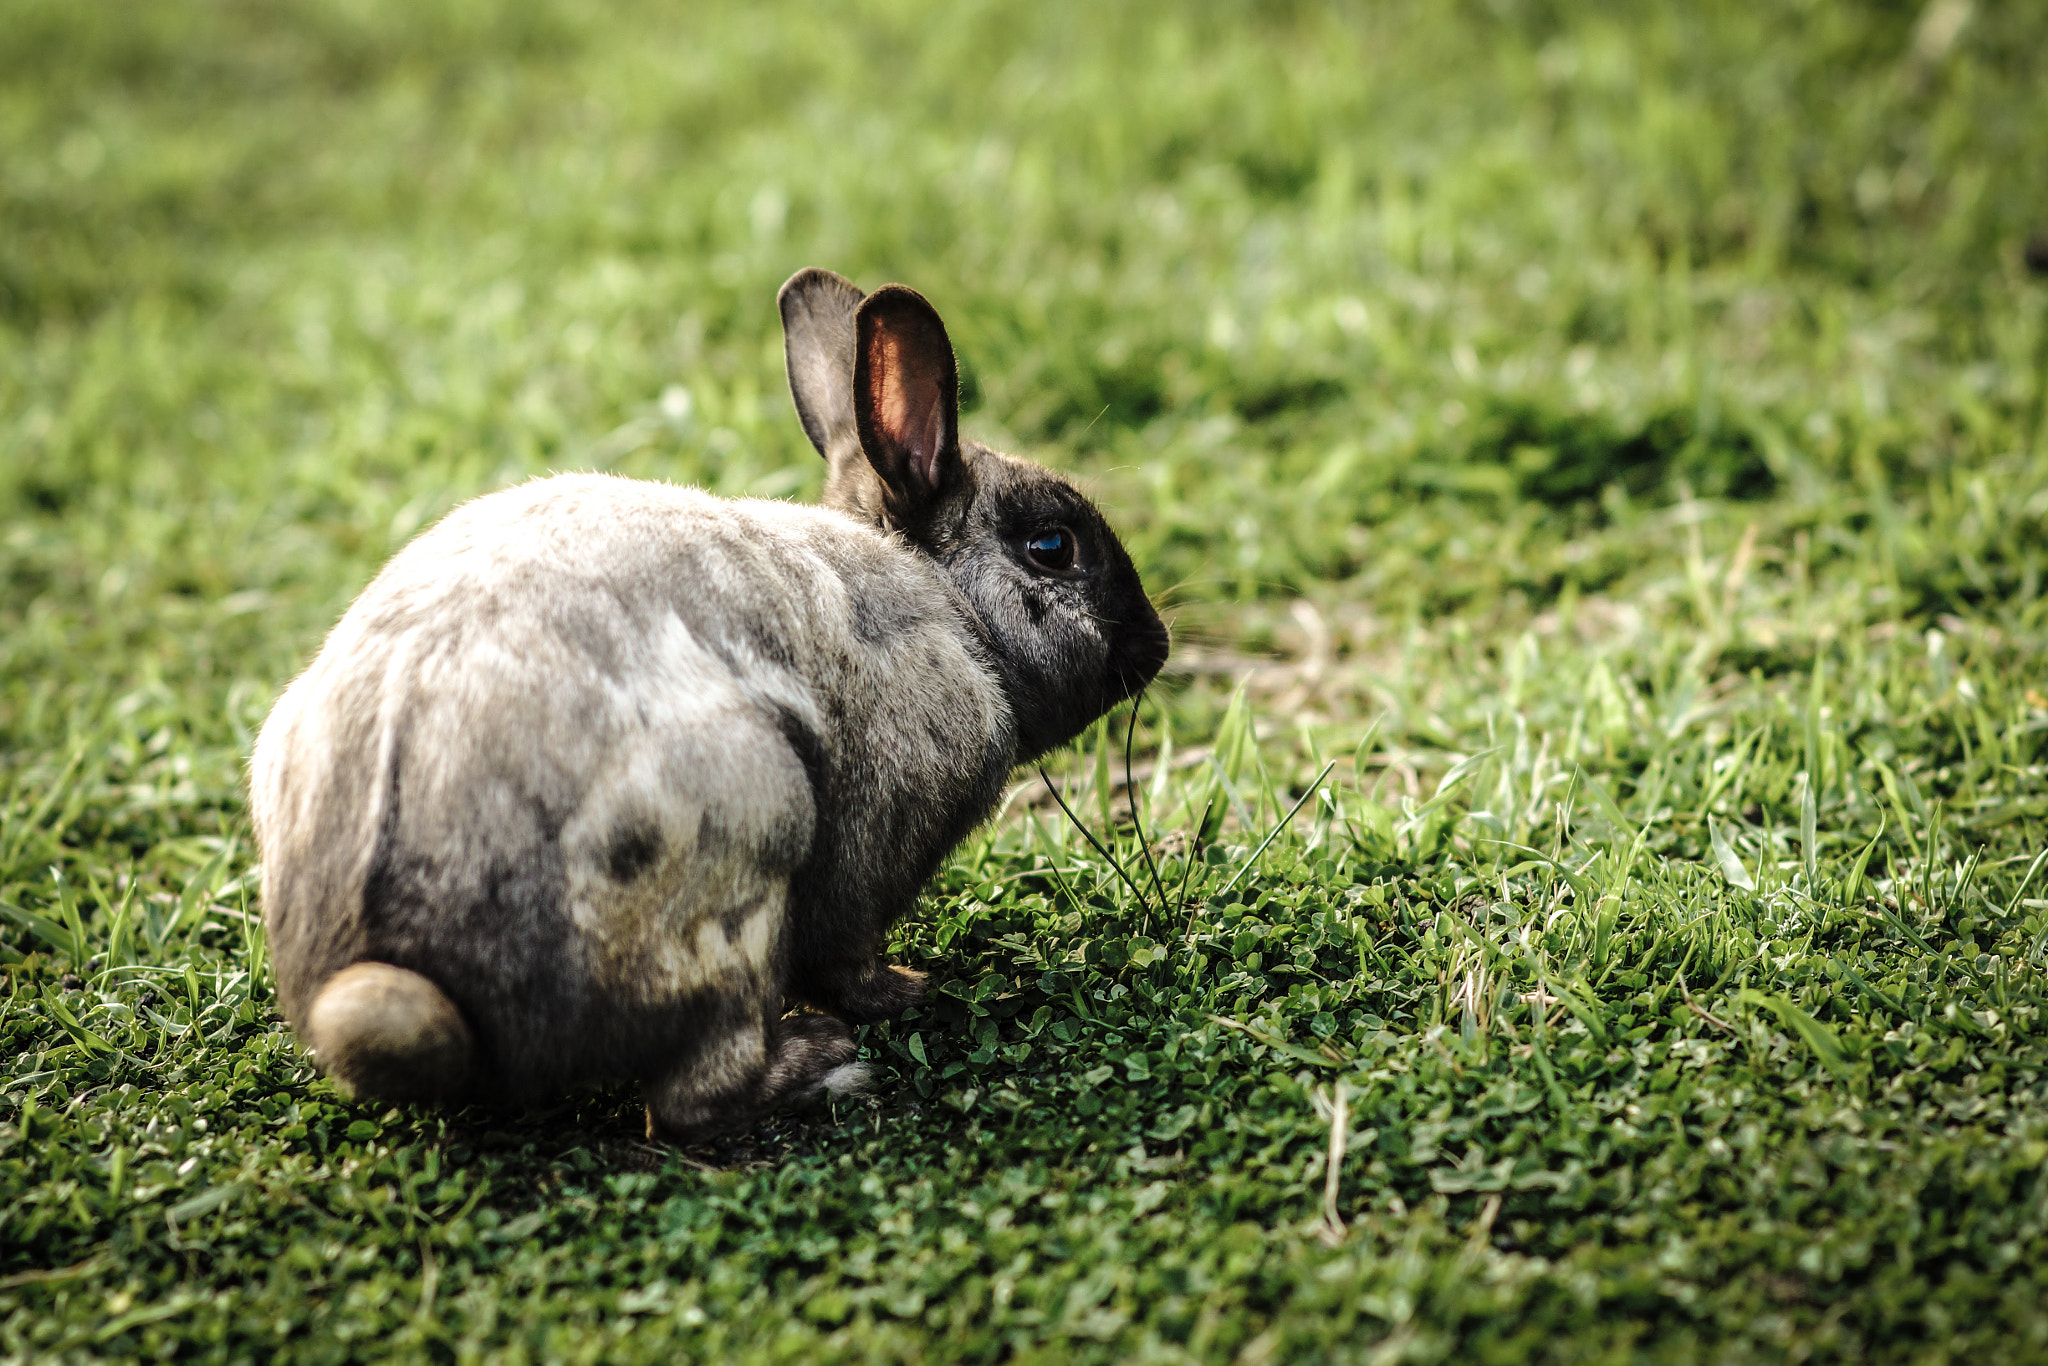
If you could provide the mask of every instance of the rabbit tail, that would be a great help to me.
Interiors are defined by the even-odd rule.
[[[334,975],[318,991],[307,1015],[306,1037],[310,1053],[326,1074],[349,1096],[395,1102],[465,1100],[477,1080],[477,1051],[473,1034],[457,1008],[434,982],[419,973],[385,963],[357,962]]]

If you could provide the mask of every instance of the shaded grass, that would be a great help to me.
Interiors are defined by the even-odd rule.
[[[170,5],[125,13],[9,5],[0,167],[0,921],[0,1349],[11,1357],[1182,1360],[2023,1359],[2044,1352],[2044,889],[2043,292],[2022,249],[2042,222],[2040,36],[2021,11],[1825,4],[1644,19],[1602,7],[852,9]],[[809,498],[820,473],[782,399],[772,289],[811,261],[930,292],[957,332],[975,429],[1079,472],[1178,611],[1182,655],[1138,724],[1136,776],[1157,882],[1117,789],[1126,731],[1111,717],[1053,775],[1129,878],[1027,795],[955,855],[897,949],[940,983],[927,1007],[862,1036],[883,1080],[875,1098],[683,1155],[647,1148],[628,1092],[601,1087],[531,1115],[354,1108],[309,1072],[271,1012],[239,768],[270,698],[384,556],[460,498],[552,468],[589,467]]]

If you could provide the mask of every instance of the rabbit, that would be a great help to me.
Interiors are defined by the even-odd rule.
[[[1011,768],[1063,743],[1156,676],[1169,641],[1126,551],[1092,503],[1056,473],[958,437],[957,363],[941,318],[921,294],[893,284],[865,296],[844,277],[812,267],[779,291],[789,383],[803,429],[829,466],[823,507],[718,497],[696,489],[600,474],[560,474],[470,500],[399,551],[355,602],[265,720],[249,766],[264,912],[282,1011],[311,1058],[349,1095],[399,1102],[529,1104],[591,1077],[639,1081],[651,1136],[682,1143],[748,1127],[767,1113],[863,1084],[852,1026],[896,1016],[922,997],[923,975],[884,963],[877,950],[953,846],[991,815]]]

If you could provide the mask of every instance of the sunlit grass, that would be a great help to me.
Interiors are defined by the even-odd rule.
[[[0,1353],[12,1359],[1458,1360],[2025,1359],[2046,1353],[2048,840],[2048,535],[2048,288],[2026,263],[2048,220],[2042,33],[2021,7],[1699,6],[1651,17],[1602,6],[1012,6],[159,5],[119,10],[23,0],[0,50],[0,1233]],[[917,1014],[864,1032],[876,1096],[685,1154],[647,1147],[629,1089],[601,1087],[529,1115],[355,1108],[313,1075],[272,1013],[241,767],[271,699],[386,555],[461,499],[553,469],[601,468],[750,495],[814,497],[822,474],[784,398],[773,290],[803,264],[912,283],[936,300],[961,348],[970,431],[1078,474],[1176,618],[1177,658],[1146,699],[1047,764],[1070,817],[1024,772],[1001,817],[958,849],[896,948],[938,984]]]

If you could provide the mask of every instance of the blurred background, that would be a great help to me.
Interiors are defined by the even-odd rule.
[[[1889,618],[2036,599],[2046,478],[2040,454],[2043,283],[2027,269],[2027,243],[2048,228],[2048,88],[2041,18],[2027,6],[1840,0],[1647,7],[1594,3],[740,5],[382,0],[101,6],[6,0],[0,25],[0,663],[0,730],[31,733],[34,688],[144,678],[236,696],[246,725],[385,555],[458,499],[551,469],[602,468],[769,496],[814,497],[822,474],[785,397],[773,291],[803,264],[916,285],[940,306],[962,354],[970,431],[1080,474],[1117,521],[1189,643],[1263,649],[1295,628],[1260,605],[1316,598],[1338,634],[1444,617],[1505,624],[1674,571],[1673,504],[1736,508],[1707,549],[1750,526],[1755,559],[1822,576],[1844,556],[1891,595],[1852,610]]]

